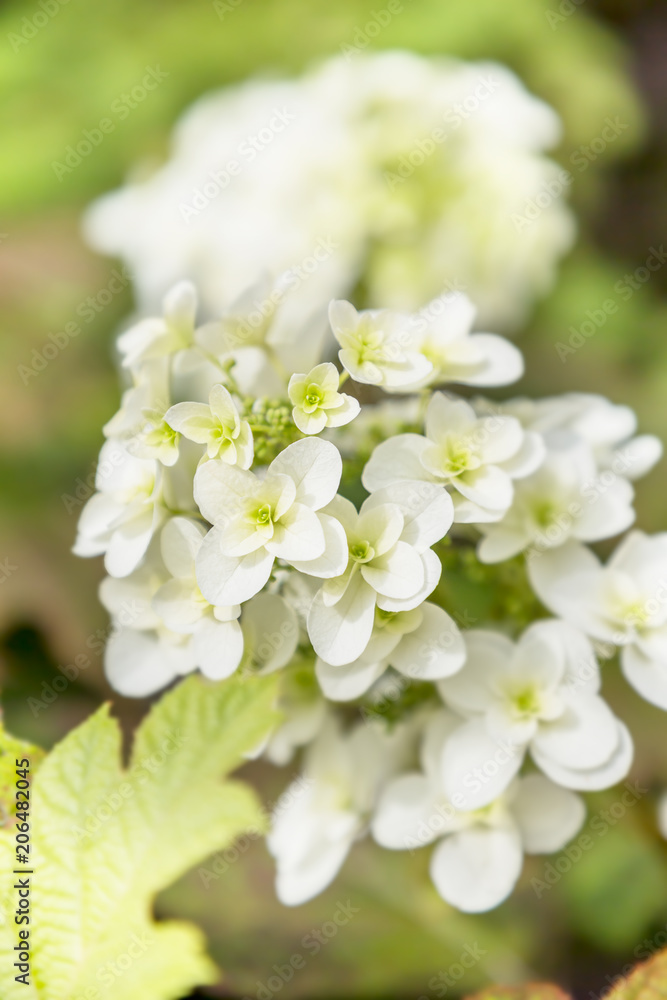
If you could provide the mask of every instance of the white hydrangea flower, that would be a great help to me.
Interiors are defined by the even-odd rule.
[[[635,529],[623,540],[605,566],[588,548],[572,541],[557,550],[546,552],[528,563],[531,584],[542,601],[548,608],[582,630],[593,639],[620,648],[621,668],[628,682],[649,702],[667,711],[667,532],[651,536]]]
[[[168,521],[161,531],[158,550],[153,546],[143,564],[129,576],[122,579],[106,578],[100,588],[101,601],[113,617],[114,627],[105,651],[105,671],[112,686],[127,697],[143,697],[163,688],[176,678],[198,668],[210,680],[221,680],[231,675],[242,664],[253,672],[269,673],[281,668],[292,659],[298,640],[298,628],[293,610],[279,595],[264,593],[243,605],[243,619],[239,622],[240,606],[212,606],[201,596],[195,576],[195,560],[206,532],[202,525],[192,519],[177,516]]]
[[[146,552],[153,536],[164,519],[165,513],[161,503],[161,466],[156,461],[138,459],[131,455],[122,442],[109,439],[101,449],[96,476],[97,491],[86,503],[79,518],[77,538],[72,550],[76,555],[87,557],[104,554],[106,571],[112,576],[123,577],[131,573],[139,564]]]
[[[161,620],[170,631],[192,635],[192,655],[206,677],[217,680],[230,675],[240,664],[243,653],[243,637],[238,620],[241,610],[240,605],[228,606],[213,606],[204,599],[197,584],[195,573],[195,560],[207,531],[200,523],[183,517],[176,517],[168,521],[161,533],[161,550],[162,558],[171,578],[160,587],[153,596],[153,605]]]
[[[286,720],[272,732],[267,741],[263,752],[266,759],[276,766],[284,766],[290,762],[298,749],[311,743],[321,731],[327,710],[326,701],[321,696],[312,699],[286,704],[279,698],[278,707],[281,711],[287,709]]]
[[[450,707],[468,719],[448,740],[443,754],[442,771],[445,790],[460,809],[481,809],[503,793],[518,772],[528,750],[536,764],[552,781],[575,790],[600,790],[625,778],[632,761],[633,749],[630,735],[599,695],[600,677],[592,646],[583,635],[562,621],[537,621],[525,631],[516,645],[499,633],[483,630],[469,630],[465,636],[467,656],[463,670],[437,684],[442,697]]]
[[[278,398],[284,395],[290,372],[303,365],[314,366],[321,355],[328,330],[325,306],[320,305],[301,313],[297,290],[285,275],[275,279],[266,274],[240,291],[235,289],[233,301],[221,308],[219,317],[206,323],[196,331],[196,343],[200,349],[224,364],[232,362],[235,382],[244,394]]]
[[[446,487],[452,492],[455,522],[499,521],[512,504],[514,493],[513,480],[526,477],[536,470],[544,458],[545,450],[541,436],[531,432],[525,432],[516,418],[495,415],[478,418],[474,410],[466,401],[453,399],[441,393],[435,393],[429,402],[425,422],[425,436],[409,433],[389,438],[377,446],[363,472],[362,483],[371,493],[401,480],[426,480]]]
[[[195,321],[197,306],[197,295],[194,285],[189,281],[182,281],[172,287],[164,297],[162,317],[151,317],[142,320],[125,331],[117,338],[117,345],[124,367],[137,370],[146,362],[174,354],[192,347],[194,343]]]
[[[253,438],[249,423],[241,419],[233,399],[227,388],[220,384],[215,384],[210,391],[208,404],[193,402],[181,402],[170,407],[164,417],[165,422],[176,431],[191,441],[206,446],[206,455],[209,459],[218,458],[230,465],[235,465],[244,470],[249,469],[253,461]]]
[[[450,497],[434,484],[413,482],[400,484],[379,491],[365,501],[358,513],[351,502],[339,496],[326,508],[343,527],[346,537],[346,556],[343,572],[327,580],[313,600],[308,617],[308,633],[313,647],[320,658],[333,667],[351,663],[361,656],[369,643],[373,630],[376,607],[384,611],[408,611],[419,606],[437,585],[441,571],[440,561],[430,547],[445,535],[452,523],[453,511]]]
[[[123,392],[120,408],[103,427],[105,437],[128,441],[142,432],[146,424],[145,411],[160,411],[163,415],[169,405],[170,387],[169,358],[164,356],[142,366],[138,372],[133,375],[133,385]],[[157,457],[151,453],[150,458]],[[142,454],[136,457],[147,457]]]
[[[648,473],[663,454],[662,442],[652,434],[636,435],[638,417],[630,407],[613,403],[601,395],[576,392],[538,400],[518,399],[501,405],[502,409],[517,416],[527,428],[539,432],[549,438],[567,431],[584,441],[591,447],[599,469],[621,473],[626,479],[635,480]]]
[[[353,843],[364,834],[381,786],[404,762],[407,748],[406,731],[399,729],[389,735],[377,725],[360,724],[349,733],[343,733],[338,722],[330,716],[324,722],[316,739],[307,750],[302,777],[290,786],[282,797],[288,805],[275,813],[267,844],[277,863],[276,891],[281,903],[291,906],[298,905],[322,892],[337,875]]]
[[[340,378],[338,371],[332,363],[326,362],[318,365],[305,374],[296,373],[291,376],[288,387],[288,394],[293,406],[292,414],[295,424],[305,434],[318,434],[326,427],[337,427],[347,424],[355,418],[360,411],[360,404],[355,398],[338,391]]]
[[[170,284],[187,275],[199,284],[206,317],[216,317],[263,268],[274,274],[289,273],[302,318],[330,300],[347,296],[362,282],[370,305],[384,304],[411,311],[457,281],[480,307],[480,323],[493,328],[517,326],[533,299],[551,286],[557,261],[573,242],[574,221],[562,197],[554,197],[534,218],[527,218],[527,207],[553,185],[560,186],[561,168],[543,154],[559,143],[560,127],[554,111],[527,92],[510,70],[493,63],[470,63],[403,52],[384,52],[347,58],[338,55],[296,81],[247,81],[202,98],[187,111],[176,128],[169,159],[157,172],[99,200],[89,212],[85,230],[94,246],[126,260],[134,277],[142,309],[153,309]],[[272,139],[257,150],[248,140],[261,132]],[[473,113],[460,114],[461,106],[473,108]]]
[[[411,325],[419,351],[426,356],[433,367],[423,384],[436,385],[451,382],[482,387],[501,386],[517,381],[524,373],[523,357],[517,348],[502,337],[489,333],[471,333],[477,310],[468,297],[459,291],[443,295],[429,303],[411,318]]]
[[[197,558],[197,578],[203,594],[213,604],[242,603],[260,591],[268,580],[276,558],[320,578],[337,576],[347,563],[347,548],[343,530],[336,520],[322,510],[335,496],[341,478],[342,460],[334,445],[316,438],[308,438],[294,443],[282,451],[267,469],[264,478],[214,459],[200,466],[195,476],[195,499],[204,517],[214,526],[206,537]]]
[[[471,811],[460,811],[448,796],[442,773],[442,761],[447,742],[459,727],[459,721],[447,711],[435,714],[427,726],[421,750],[421,772],[406,773],[390,781],[381,793],[371,824],[372,836],[382,846],[393,850],[410,849],[439,841],[430,862],[431,877],[442,899],[464,912],[483,912],[498,906],[513,890],[523,868],[523,854],[553,853],[564,847],[580,828],[586,814],[581,797],[536,773],[513,781],[501,795],[484,807]]]
[[[443,609],[432,603],[426,602],[409,611],[384,611],[376,606],[372,635],[362,655],[352,663],[334,666],[318,658],[316,665],[316,675],[325,697],[333,701],[344,701],[356,699],[365,693],[385,672],[390,665],[406,678],[417,681],[431,681],[450,676],[461,668],[466,657],[463,639],[456,623]]]
[[[388,391],[412,391],[423,383],[433,370],[431,362],[420,352],[411,328],[410,317],[391,310],[367,310],[359,312],[347,301],[339,300],[331,303],[329,310],[329,317],[333,333],[341,349],[338,356],[342,365],[355,381],[379,386]]]
[[[478,525],[484,536],[478,548],[478,557],[484,563],[495,563],[511,558],[527,548],[531,557],[539,557],[542,552],[562,545],[571,538],[586,542],[593,542],[619,534],[631,526],[636,516],[632,504],[634,493],[632,486],[622,475],[609,471],[600,473],[589,445],[569,436],[557,444],[551,441],[544,460],[535,473],[515,483],[512,505],[499,521]]]

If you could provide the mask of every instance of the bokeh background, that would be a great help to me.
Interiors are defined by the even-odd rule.
[[[75,559],[69,552],[82,502],[88,496],[103,424],[117,408],[119,390],[110,347],[116,328],[133,304],[128,283],[37,376],[24,380],[19,373],[90,297],[106,287],[118,263],[95,256],[80,238],[80,212],[93,197],[121,183],[135,162],[165,158],[170,128],[183,108],[206,90],[258,73],[292,73],[339,49],[371,15],[369,0],[246,0],[222,10],[209,0],[118,0],[89,4],[52,0],[48,22],[23,44],[11,39],[39,9],[36,3],[4,3],[0,9],[1,148],[0,165],[0,482],[0,684],[8,727],[48,747],[110,696],[129,736],[148,705],[113,696],[103,679],[101,649],[108,623],[96,595],[102,561]],[[610,702],[629,723],[638,744],[633,776],[648,790],[570,871],[538,898],[530,878],[543,877],[544,859],[529,860],[519,890],[499,911],[473,919],[449,910],[426,878],[427,852],[395,855],[361,843],[330,890],[296,911],[282,908],[273,897],[271,862],[262,843],[252,842],[204,867],[218,877],[195,871],[159,900],[159,913],[192,918],[203,926],[226,977],[210,996],[257,996],[260,985],[295,953],[306,955],[306,966],[278,991],[284,997],[431,997],[445,995],[433,980],[476,943],[485,954],[447,994],[469,992],[485,983],[552,978],[582,997],[603,992],[615,974],[667,937],[667,847],[658,835],[654,810],[657,791],[667,786],[667,730],[664,714],[640,701],[611,667],[605,680]],[[405,11],[381,33],[376,46],[501,60],[558,110],[564,124],[564,140],[556,156],[564,166],[603,129],[607,116],[628,126],[575,180],[570,195],[581,225],[577,245],[561,266],[559,281],[518,337],[529,371],[518,390],[535,396],[572,390],[595,391],[636,408],[642,429],[667,438],[667,262],[577,352],[561,362],[554,346],[613,294],[613,284],[640,266],[667,235],[667,5],[630,0],[403,0]],[[112,101],[135,84],[150,63],[170,73],[166,81],[75,169],[59,180],[50,164],[104,116]],[[666,529],[667,460],[638,484],[638,522],[648,532]],[[302,942],[348,900],[359,912],[313,955]],[[268,801],[277,796],[289,776],[261,764],[248,769]],[[52,681],[78,663],[77,677],[47,706]],[[614,791],[589,797],[591,819],[619,800]]]

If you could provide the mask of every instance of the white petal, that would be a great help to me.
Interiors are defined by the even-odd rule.
[[[124,577],[130,574],[139,564],[146,552],[156,527],[156,513],[152,505],[146,505],[139,516],[125,522],[112,533],[105,557],[105,568],[111,576]]]
[[[244,501],[255,494],[258,487],[258,480],[252,473],[231,466],[220,460],[209,460],[199,466],[194,477],[194,498],[204,518],[213,524],[225,524],[243,509]]]
[[[503,511],[510,507],[515,492],[510,478],[500,467],[493,465],[487,465],[470,472],[466,472],[453,481],[453,486],[468,500],[485,508],[498,511]]]
[[[413,547],[403,542],[399,542],[386,554],[375,558],[372,562],[361,566],[360,571],[363,578],[378,594],[395,599],[410,599],[420,590],[424,582],[424,567],[420,556]]]
[[[176,677],[194,667],[194,662],[187,646],[183,648],[160,642],[155,633],[126,629],[122,629],[111,636],[105,650],[105,673],[112,687],[126,697],[146,697],[171,683]]]
[[[191,281],[184,280],[173,286],[164,298],[163,309],[164,315],[171,325],[181,330],[190,330],[194,326],[197,304],[197,295],[195,287]]]
[[[477,416],[471,405],[464,400],[451,398],[441,392],[435,392],[431,398],[425,416],[425,426],[426,436],[430,441],[438,442],[448,433],[456,432],[462,434],[472,429],[477,421]]]
[[[270,673],[288,664],[294,655],[299,640],[299,629],[295,612],[285,599],[275,594],[260,593],[244,605],[241,624],[245,640],[246,653],[253,668],[264,673]]]
[[[548,758],[562,768],[591,769],[604,765],[616,751],[619,737],[617,720],[605,702],[598,695],[576,692],[565,694],[561,688],[561,697],[567,697],[566,711],[555,721],[542,723],[533,741],[532,747],[541,760]]]
[[[403,434],[389,438],[376,446],[362,473],[362,485],[371,493],[403,480],[418,481],[433,481],[434,477],[423,466],[420,457],[424,450],[430,446],[428,439],[418,434]]]
[[[352,663],[337,666],[333,666],[318,658],[316,665],[316,676],[324,695],[332,701],[348,701],[360,698],[384,672],[386,668],[386,664],[382,662],[376,662],[359,659]]]
[[[396,505],[387,503],[383,504],[379,503],[371,504],[364,503],[361,508],[355,531],[355,537],[370,542],[377,557],[389,552],[400,539],[404,525],[404,519],[400,508]]]
[[[505,463],[517,455],[523,443],[524,433],[522,426],[516,418],[493,415],[480,420],[479,432],[482,455],[484,463],[496,464]]]
[[[418,773],[404,774],[391,781],[384,789],[377,804],[371,826],[371,832],[377,843],[386,848],[397,850],[410,849],[428,844],[448,830],[447,806],[437,788],[426,776]]]
[[[378,607],[387,611],[406,611],[411,610],[421,605],[437,586],[442,570],[442,566],[438,557],[430,548],[420,555],[424,573],[424,582],[421,588],[410,598],[400,599],[379,595],[377,601]]]
[[[516,454],[503,462],[502,466],[504,471],[514,479],[524,478],[536,471],[542,463],[546,455],[546,449],[544,438],[539,434],[530,431],[524,433],[522,445]]]
[[[287,561],[295,560],[306,563],[308,559],[321,557],[325,550],[325,540],[323,528],[316,512],[303,504],[296,501],[274,526],[274,536],[265,543],[267,550],[277,557]]]
[[[563,546],[535,554],[527,563],[530,582],[542,602],[552,611],[591,635],[601,639],[610,640],[615,631],[608,621],[604,620],[601,614],[602,608],[596,600],[601,584],[603,570],[598,560],[591,550],[576,541],[569,541]]]
[[[240,664],[243,654],[244,643],[241,628],[237,621],[220,622],[212,617],[203,618],[192,638],[192,651],[198,665],[204,675],[211,680],[221,680],[230,676]]]
[[[450,676],[460,670],[466,657],[466,652],[463,638],[455,622],[442,608],[425,602],[422,606],[423,617],[422,622],[418,629],[404,636],[389,657],[390,664],[404,675],[421,680],[434,680]]]
[[[632,504],[634,492],[627,480],[618,477],[608,486],[591,487],[595,494],[587,497],[587,503],[574,521],[572,534],[581,541],[592,542],[611,537],[626,530],[634,523],[635,513]],[[585,489],[583,495],[588,496]]]
[[[514,652],[514,644],[502,634],[487,630],[470,629],[466,631],[464,638],[466,655],[464,668],[454,676],[446,679],[438,684],[438,689],[444,700],[456,710],[465,715],[483,713],[495,702],[496,695],[491,685],[495,677],[507,675]]]
[[[636,646],[628,646],[621,651],[621,666],[623,674],[628,682],[645,700],[663,710],[667,710],[667,662],[652,659],[643,654]]]
[[[160,618],[169,629],[173,631],[187,633],[192,631],[192,626],[200,620],[205,610],[200,602],[194,600],[193,584],[187,580],[177,579],[170,579],[158,589],[153,598],[153,605]]]
[[[390,503],[399,507],[403,514],[404,522],[401,540],[415,547],[421,553],[445,536],[453,521],[453,506],[451,498],[441,485],[414,480],[395,483],[378,490],[364,502],[363,509],[368,510],[385,503]]]
[[[332,607],[326,607],[322,600],[322,591],[318,593],[313,601],[308,617],[308,633],[316,653],[324,660],[334,666],[352,662],[360,657],[369,642],[373,627],[375,602],[375,593],[357,572],[352,579],[343,597]]]
[[[210,407],[206,404],[194,402],[182,402],[174,405],[168,409],[165,415],[165,420],[172,428],[193,441],[205,445],[209,440],[213,426]]]
[[[166,567],[172,576],[189,578],[193,576],[195,558],[205,535],[206,531],[201,524],[188,518],[179,516],[170,519],[163,528],[160,537],[161,554]]]
[[[663,453],[663,445],[660,439],[653,435],[646,434],[635,437],[626,445],[615,452],[610,464],[613,469],[618,467],[617,463],[622,462],[623,474],[629,479],[633,481],[647,474],[660,459]]]
[[[309,438],[295,442],[280,453],[270,466],[270,472],[288,475],[296,484],[296,500],[314,510],[318,510],[328,504],[336,494],[342,473],[342,460],[337,448],[332,443],[314,438]]]
[[[485,360],[476,373],[455,379],[461,383],[483,387],[507,385],[518,380],[524,374],[524,363],[522,354],[516,347],[503,338],[493,334],[481,333],[470,335],[470,342],[482,350]]]
[[[430,874],[436,888],[444,900],[461,911],[472,913],[484,912],[497,906],[510,895],[521,873],[523,861],[520,837],[515,830],[471,828],[448,836],[434,851],[430,866]]]
[[[531,854],[552,853],[562,849],[580,829],[586,816],[585,804],[579,796],[538,774],[531,774],[519,781],[517,793],[511,802],[511,811],[520,829],[524,851]]]
[[[355,398],[346,394],[341,394],[342,400],[339,405],[326,411],[326,418],[327,426],[332,427],[337,427],[345,425],[352,421],[360,412],[360,402]]]
[[[632,764],[634,750],[631,736],[624,724],[617,721],[618,733],[618,743],[616,751],[609,760],[597,768],[585,769],[566,768],[552,758],[542,754],[533,746],[531,751],[534,761],[546,775],[557,784],[579,791],[598,791],[611,787],[624,779],[627,775]]]
[[[347,856],[352,842],[352,837],[336,842],[329,842],[324,837],[317,849],[312,851],[303,863],[288,869],[279,868],[276,877],[276,891],[278,898],[283,905],[294,906],[302,904],[320,893],[334,880]]]
[[[349,555],[347,539],[344,528],[336,518],[318,511],[317,516],[324,535],[325,545],[324,552],[319,557],[305,561],[291,559],[290,562],[293,567],[309,575],[323,579],[329,579],[334,578],[344,573],[348,563]]]
[[[518,554],[526,547],[530,540],[525,531],[518,528],[490,525],[486,530],[486,536],[480,541],[477,551],[477,555],[481,562],[488,564],[493,564],[507,560]]]
[[[450,737],[445,744],[442,761],[443,791],[457,808],[468,811],[478,809],[491,803],[505,791],[520,768],[525,754],[525,747],[494,739],[487,731],[483,721],[475,719],[461,725]]]
[[[274,560],[273,555],[262,548],[239,559],[223,555],[221,548],[221,529],[213,528],[205,537],[196,560],[196,578],[202,594],[210,604],[224,606],[244,603],[260,591],[269,578]]]

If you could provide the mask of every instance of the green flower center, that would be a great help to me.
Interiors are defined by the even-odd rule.
[[[320,405],[323,398],[323,394],[319,386],[313,383],[308,386],[305,396],[305,401],[308,406],[316,407]]]
[[[350,554],[353,560],[359,563],[366,563],[373,559],[375,552],[369,542],[364,540],[357,542],[350,546]]]
[[[532,688],[527,688],[514,695],[512,700],[515,708],[521,716],[532,716],[537,714],[540,710],[541,705],[538,691]]]
[[[545,500],[534,505],[532,513],[536,524],[541,528],[545,529],[556,523],[558,510],[550,500]]]
[[[272,523],[272,509],[269,503],[264,504],[255,511],[254,516],[255,522],[259,525],[264,525]]]

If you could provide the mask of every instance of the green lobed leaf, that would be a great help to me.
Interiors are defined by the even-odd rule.
[[[121,766],[121,730],[105,705],[69,735],[46,758],[34,782],[32,810],[33,863],[30,936],[32,954],[31,987],[15,982],[12,963],[19,930],[12,921],[17,899],[12,876],[5,877],[0,892],[0,993],[4,1000],[132,1000],[175,1000],[194,986],[216,982],[219,973],[206,954],[204,938],[195,927],[177,922],[155,923],[151,912],[153,896],[210,853],[225,847],[243,830],[263,828],[264,814],[253,791],[240,782],[220,780],[266,737],[275,721],[276,678],[233,679],[214,685],[194,675],[166,695],[153,709],[138,730],[127,770]],[[4,873],[13,869],[11,834],[2,833],[0,847]]]

